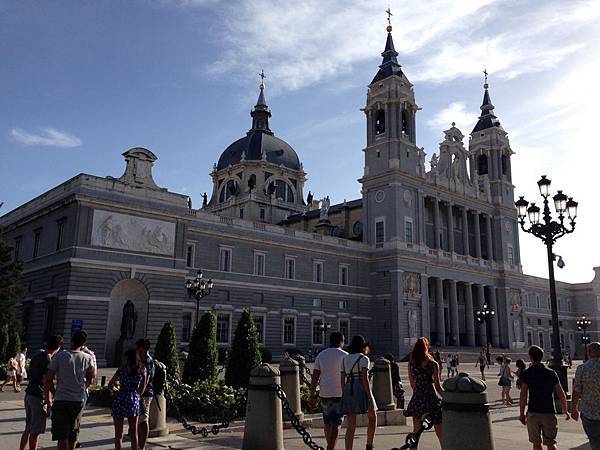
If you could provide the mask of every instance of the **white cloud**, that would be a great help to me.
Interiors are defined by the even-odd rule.
[[[28,132],[19,128],[15,128],[10,131],[10,136],[15,140],[25,145],[32,146],[36,145],[41,146],[48,146],[66,148],[71,148],[81,146],[82,142],[81,139],[76,136],[48,127],[38,129],[40,130],[36,133]]]
[[[436,131],[444,130],[450,128],[452,122],[455,122],[457,128],[461,129],[464,134],[468,134],[474,125],[474,115],[472,111],[467,111],[465,102],[458,101],[450,103],[447,107],[440,111],[431,119],[427,121],[427,125],[432,129]]]

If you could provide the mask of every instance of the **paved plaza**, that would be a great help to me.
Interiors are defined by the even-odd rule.
[[[497,366],[488,369],[486,373],[491,411],[493,433],[496,450],[513,450],[530,448],[525,427],[521,425],[518,419],[518,406],[504,407],[499,405],[500,389],[497,385]],[[235,423],[230,430],[225,430],[216,436],[207,438],[195,437],[185,431],[177,422],[170,420],[170,434],[164,438],[151,439],[147,449],[218,449],[241,448],[243,433],[242,423]],[[0,396],[0,449],[17,449],[19,440],[24,424],[23,394],[4,392]],[[83,418],[80,436],[83,448],[96,449],[113,449],[113,428],[109,410],[104,408],[89,407]],[[558,448],[584,450],[590,448],[581,427],[581,422],[567,421],[559,417],[559,427]],[[403,445],[405,437],[411,430],[410,425],[402,426],[378,427],[374,446],[379,449],[389,449]],[[298,434],[293,429],[284,430],[285,449],[307,449]],[[433,432],[427,432],[422,437],[420,449],[437,449],[439,446]],[[358,428],[356,434],[356,449],[364,448],[366,440],[366,428]],[[407,402],[411,395],[407,374],[407,363],[402,363],[401,368],[402,378],[407,389]],[[311,429],[310,432],[318,444],[324,445],[323,429]],[[41,449],[53,448],[49,432],[42,436]],[[463,363],[460,368],[474,376],[479,373],[472,363]],[[518,401],[518,390],[512,389],[513,400]],[[569,379],[572,380],[576,365],[569,372]],[[338,442],[338,448],[343,448],[343,442]],[[108,368],[101,371],[109,373]]]

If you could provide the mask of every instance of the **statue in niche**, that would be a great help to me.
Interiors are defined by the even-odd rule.
[[[424,148],[420,148],[418,152],[419,163],[418,172],[420,176],[424,176],[425,172],[425,153],[423,149]]]
[[[454,179],[458,179],[460,178],[461,168],[461,162],[460,158],[458,154],[455,154],[453,158],[452,166],[452,175]]]
[[[520,312],[522,308],[521,297],[519,292],[512,290],[510,294],[511,307],[513,312]]]
[[[123,308],[122,318],[120,328],[120,339],[132,339],[135,334],[137,319],[137,312],[133,303],[131,300],[127,300]]]
[[[520,320],[518,319],[514,319],[513,322],[513,328],[514,338],[516,342],[520,342],[522,341],[521,337],[521,333]]]
[[[435,173],[437,173],[438,161],[439,159],[436,153],[434,153],[431,158],[430,163],[431,171]]]
[[[407,312],[408,318],[408,326],[409,338],[416,338],[417,336],[417,327],[418,315],[416,310],[411,310]]]
[[[420,280],[420,274],[413,272],[404,272],[404,291],[407,296],[411,297],[420,295],[421,291]]]

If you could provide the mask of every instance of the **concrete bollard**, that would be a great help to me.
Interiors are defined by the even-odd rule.
[[[396,409],[396,404],[393,392],[391,376],[390,363],[386,358],[379,358],[374,362],[373,386],[372,384],[373,393],[378,410],[392,410]]]
[[[106,376],[102,376],[101,378],[101,382],[100,384],[103,388],[106,384]]]
[[[299,372],[299,363],[291,359],[286,359],[280,362],[279,368],[281,376],[281,386],[286,395],[289,403],[296,416],[301,421],[304,417],[301,407]],[[284,411],[284,420],[292,420]]]
[[[283,435],[282,405],[272,385],[280,385],[280,371],[267,364],[262,364],[251,371],[248,390],[246,414],[242,450],[284,450]]]
[[[494,447],[489,409],[487,401],[486,384],[481,380],[469,377],[468,374],[462,373],[455,377],[445,380],[443,384],[444,389],[442,406],[443,410],[443,442],[442,449],[447,450],[493,450]]]
[[[169,434],[166,415],[167,410],[166,399],[162,393],[154,396],[150,404],[149,421],[148,420],[149,432],[149,437],[156,437],[165,436]]]

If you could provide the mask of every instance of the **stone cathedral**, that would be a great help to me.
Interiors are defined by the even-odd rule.
[[[430,164],[425,164],[426,151],[418,146],[416,133],[417,105],[414,87],[399,65],[389,25],[381,63],[368,87],[367,102],[363,110],[367,128],[360,198],[332,205],[328,196],[317,200],[305,187],[306,175],[298,153],[271,128],[271,116],[262,82],[248,132],[215,157],[212,192],[196,210],[188,197],[156,185],[151,172],[158,156],[141,146],[124,152],[125,170],[121,178],[79,174],[1,217],[16,258],[24,262],[24,280],[27,290],[20,309],[29,348],[36,348],[53,332],[68,338],[75,329],[84,328],[101,365],[114,365],[125,344],[146,335],[154,342],[166,320],[174,323],[181,350],[187,347],[195,321],[196,303],[188,298],[184,283],[202,269],[204,278],[214,281],[214,290],[202,300],[200,311],[216,310],[218,346],[228,348],[243,308],[252,310],[262,344],[278,359],[291,347],[313,354],[327,344],[327,332],[340,330],[347,338],[360,333],[370,339],[373,354],[390,352],[403,357],[418,336],[428,336],[435,348],[477,349],[489,342],[506,351],[518,351],[533,343],[551,352],[549,281],[522,273],[511,166],[518,161],[496,113],[486,79],[478,122],[467,139],[453,123],[445,132],[438,149],[430,150]],[[593,281],[579,284],[557,283],[562,347],[581,358],[582,348],[575,322],[583,313],[594,319],[591,334],[597,333],[600,304],[600,269],[596,267]],[[476,322],[474,313],[486,304],[497,313],[488,325]]]

